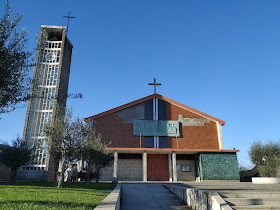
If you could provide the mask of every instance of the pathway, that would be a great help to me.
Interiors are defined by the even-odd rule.
[[[171,209],[178,210],[189,209],[185,203],[181,201],[178,197],[173,194],[167,189],[163,187],[161,183],[122,183],[121,207],[121,210],[144,210],[142,209],[149,210],[162,210],[160,209],[167,210]]]

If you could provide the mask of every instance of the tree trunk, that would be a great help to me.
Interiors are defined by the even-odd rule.
[[[57,187],[60,188],[61,188],[64,181],[65,166],[65,162],[66,158],[64,152],[62,155],[62,164],[61,175],[60,175]]]
[[[86,184],[89,184],[90,182],[89,178],[90,176],[90,164],[88,163],[87,175]]]
[[[102,169],[98,168],[96,170],[96,183],[98,183],[100,178],[100,170]]]
[[[55,184],[57,181],[57,176],[59,163],[56,161],[55,160],[54,165],[55,169],[54,167],[53,180]]]

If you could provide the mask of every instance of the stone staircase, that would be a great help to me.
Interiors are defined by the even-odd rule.
[[[276,209],[280,210],[280,192],[260,192],[248,190],[249,191],[236,191],[232,192],[228,191],[224,192],[219,192],[219,193],[224,200],[234,209],[252,209],[256,210],[260,209],[264,210],[265,209]]]

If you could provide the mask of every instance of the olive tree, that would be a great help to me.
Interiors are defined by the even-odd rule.
[[[23,28],[20,32],[17,29],[23,16],[16,13],[12,15],[11,12],[11,3],[7,0],[6,2],[4,14],[0,20],[0,94],[0,114],[9,112],[15,109],[21,101],[22,102],[28,100],[29,96],[29,92],[31,83],[31,78],[29,77],[29,73],[32,66],[31,59],[32,53],[27,48],[27,31]]]
[[[28,42],[27,36],[28,32],[24,29],[18,30],[23,15],[16,13],[11,15],[11,1],[6,0],[5,10],[0,20],[0,114],[7,113],[12,111],[24,104],[21,103],[33,98],[42,98],[46,97],[45,93],[36,93],[34,90],[31,96],[30,91],[31,86],[35,91],[38,85],[39,85],[35,78],[33,81],[29,73],[34,65],[34,52],[40,50],[45,47],[47,37],[44,34],[40,41],[37,36],[38,45],[36,51],[35,49],[29,50],[27,46]],[[70,93],[65,97],[75,99],[81,98],[84,96],[80,93],[76,94]]]
[[[83,138],[80,144],[80,157],[87,162],[88,165],[87,170],[87,179],[86,183],[89,183],[89,179],[92,168],[97,182],[99,181],[101,175],[101,171],[104,167],[105,168],[111,164],[113,160],[112,154],[110,153],[106,150],[107,144],[102,142],[102,135],[101,133],[97,133],[95,128],[94,128],[87,125],[84,126],[85,134],[86,132],[85,138]]]
[[[261,175],[261,176],[266,177],[275,177],[277,174],[278,169],[280,165],[280,142],[275,142],[271,141],[267,143],[263,143],[259,141],[255,142],[254,142],[250,148],[249,153],[252,163],[256,164]]]
[[[64,180],[64,175],[68,161],[71,161],[77,157],[77,151],[79,147],[78,143],[81,138],[83,138],[83,122],[77,117],[74,121],[72,118],[72,110],[67,110],[65,116],[60,115],[56,117],[51,121],[44,126],[44,132],[48,140],[48,150],[53,157],[59,157],[61,160],[61,175],[58,181],[58,188],[61,188]]]
[[[32,156],[34,153],[33,149],[30,148],[25,141],[22,141],[18,136],[16,140],[12,141],[12,146],[7,143],[0,144],[0,164],[1,162],[4,166],[5,165],[11,169],[11,174],[10,181],[15,181],[16,175],[17,170],[22,166],[28,164],[34,157]]]

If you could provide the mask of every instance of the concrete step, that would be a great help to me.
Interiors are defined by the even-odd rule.
[[[280,201],[280,193],[278,192],[249,192],[251,191],[246,192],[242,191],[244,192],[218,192],[221,196],[223,198],[247,198],[256,199],[261,198],[259,199],[268,198],[278,198]]]
[[[280,205],[280,198],[247,198],[224,198],[224,199],[229,205],[233,206],[250,205]]]
[[[230,207],[237,210],[240,209],[242,210],[247,209],[245,210],[249,209],[248,210],[252,209],[257,210],[265,210],[274,209],[278,209],[278,210],[280,209],[280,205],[248,205],[244,206],[232,206]]]

